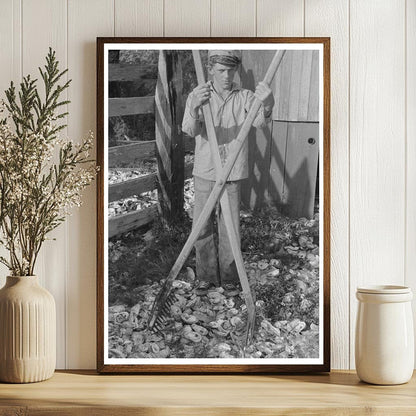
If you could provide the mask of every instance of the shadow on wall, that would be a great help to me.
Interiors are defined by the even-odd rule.
[[[311,190],[311,182],[309,178],[309,171],[308,160],[305,156],[299,165],[288,168],[286,164],[287,160],[287,146],[286,141],[292,139],[287,136],[287,127],[285,135],[273,134],[273,121],[260,130],[251,129],[248,138],[248,161],[250,176],[247,180],[243,190],[243,198],[244,204],[252,209],[260,209],[265,206],[271,204],[278,207],[282,214],[293,217],[308,216],[314,215],[310,208],[313,197]],[[244,79],[247,85],[254,89],[255,78],[252,69],[245,73]],[[276,141],[281,142],[278,148]],[[295,173],[288,173],[292,169]]]

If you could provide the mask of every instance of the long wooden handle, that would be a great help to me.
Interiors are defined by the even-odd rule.
[[[222,169],[221,174],[217,179],[213,189],[184,246],[170,272],[167,279],[172,280],[176,278],[189,255],[200,234],[203,227],[215,206],[216,202],[219,198],[225,186],[228,177],[242,148],[244,142],[247,137],[252,124],[261,105],[261,101],[256,98],[236,138],[238,145],[231,157],[227,161]],[[277,51],[264,78],[263,82],[269,85],[286,51]]]
[[[216,139],[216,134],[212,114],[209,103],[205,104],[202,107],[208,139],[210,145],[211,155],[213,159],[215,167],[216,177],[217,178],[219,177],[222,169],[222,165]],[[203,84],[206,82],[201,58],[199,50],[193,50],[192,52],[195,66],[198,84]]]

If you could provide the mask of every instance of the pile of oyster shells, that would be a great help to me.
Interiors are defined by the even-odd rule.
[[[264,301],[256,300],[256,322],[254,335],[250,345],[245,345],[247,310],[242,294],[235,296],[225,296],[223,288],[219,287],[199,297],[195,292],[195,272],[189,267],[173,283],[174,302],[165,316],[166,320],[163,329],[156,333],[149,330],[147,324],[153,302],[164,281],[142,286],[141,301],[131,308],[124,305],[117,305],[109,307],[109,356],[115,358],[270,358],[301,357],[304,353],[309,359],[311,350],[318,352],[319,327],[313,324],[308,327],[306,323],[298,319],[271,322],[264,314]],[[281,262],[276,259],[262,259],[258,261],[245,264],[254,297],[257,287],[266,284],[278,284]],[[311,261],[317,262],[316,255]]]
[[[247,310],[242,294],[227,297],[221,286],[200,297],[195,291],[196,282],[194,271],[188,266],[173,283],[174,302],[165,315],[166,321],[163,329],[156,333],[150,331],[147,324],[152,305],[164,282],[156,282],[143,278],[146,283],[131,291],[133,299],[129,298],[129,306],[120,303],[111,305],[108,311],[108,335],[109,357],[118,358],[314,358],[319,356],[319,294],[320,286],[319,273],[320,261],[318,241],[319,233],[319,212],[311,218],[289,219],[271,211],[265,215],[256,215],[242,212],[242,245],[245,267],[253,296],[256,302],[256,320],[253,338],[249,344],[245,343],[247,319]],[[109,261],[117,265],[130,249],[120,240],[109,247]],[[192,183],[188,182],[184,188],[189,195],[188,205],[192,205]],[[143,240],[158,241],[152,230],[142,236]],[[134,270],[130,270],[131,276],[134,281]]]
[[[148,208],[153,205],[158,203],[158,196],[156,188],[155,190],[145,192],[139,195],[135,195],[108,203],[108,216],[111,217],[131,212]],[[119,169],[115,168],[110,168],[108,174],[108,183],[111,184],[121,183],[128,180],[137,178],[157,171],[157,165],[156,160],[144,160],[137,168],[123,168]],[[184,209],[192,218],[192,211],[194,198],[193,179],[186,179],[184,183]],[[184,164],[190,164],[194,162],[194,155],[187,153],[184,158]]]

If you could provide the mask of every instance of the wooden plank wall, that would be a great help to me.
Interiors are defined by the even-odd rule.
[[[313,217],[319,150],[319,55],[318,51],[299,50],[287,52],[271,85],[275,98],[275,103],[270,123],[261,129],[251,129],[248,140],[249,146],[248,158],[249,168],[249,177],[242,191],[242,203],[245,208],[258,209],[269,203],[276,204],[284,215],[309,218]],[[259,81],[262,81],[273,56],[273,51],[250,51],[243,53],[241,73],[242,86],[254,90]]]
[[[357,285],[388,282],[405,283],[416,289],[416,157],[415,134],[416,86],[415,82],[416,12],[415,2],[408,0],[258,0],[198,0],[198,7],[195,0],[0,0],[0,87],[3,92],[11,79],[18,81],[23,73],[32,72],[41,64],[49,46],[54,47],[62,64],[68,66],[73,80],[68,96],[72,102],[68,107],[70,114],[65,134],[77,141],[95,126],[95,38],[100,36],[331,36],[331,155],[332,175],[331,292],[332,368],[354,368],[354,333],[356,310],[355,290]],[[84,204],[55,235],[58,241],[46,243],[37,269],[43,283],[54,293],[58,307],[58,368],[95,368],[95,184],[85,193]],[[0,278],[2,284],[7,271],[1,267]]]

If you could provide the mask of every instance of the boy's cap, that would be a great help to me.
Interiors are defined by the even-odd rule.
[[[241,60],[241,51],[237,50],[209,50],[208,54],[208,58],[210,58],[212,56],[225,56],[239,58],[237,59]]]

